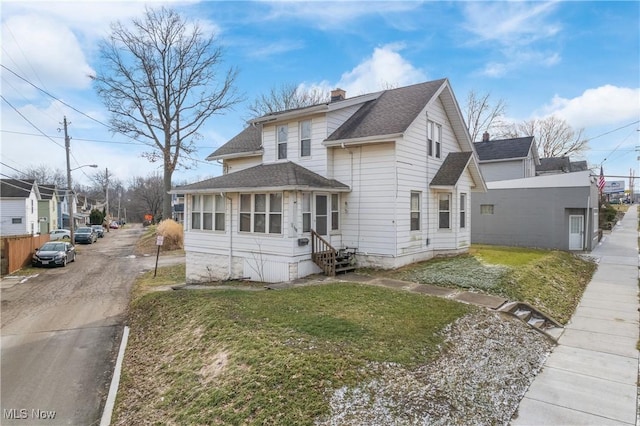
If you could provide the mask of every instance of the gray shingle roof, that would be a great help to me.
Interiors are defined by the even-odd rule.
[[[540,158],[540,164],[536,166],[536,172],[548,172],[552,171],[563,172],[568,172],[570,169],[570,161],[568,157],[555,157],[551,158]]]
[[[468,164],[472,156],[472,152],[459,152],[455,153],[449,153],[431,182],[429,186],[455,186]]]
[[[527,157],[532,147],[534,136],[527,136],[524,137],[496,140],[492,140],[485,142],[475,142],[474,147],[480,161],[502,160],[523,158]]]
[[[195,183],[177,187],[173,191],[182,193],[197,192],[208,190],[212,190],[224,192],[232,192],[238,190],[268,188],[294,189],[311,188],[334,190],[349,190],[348,186],[334,179],[328,179],[297,164],[290,162],[281,162],[283,163],[261,164],[253,167]]]
[[[261,149],[262,140],[261,142],[262,125],[251,125],[246,128],[240,133],[230,140],[207,157],[206,160],[214,160],[224,156],[236,154],[255,152]]]
[[[53,195],[56,191],[56,186],[54,185],[39,185],[39,190],[41,197],[42,200],[51,200],[53,197]]]
[[[445,82],[446,78],[433,81],[384,91],[377,99],[363,103],[362,107],[331,134],[326,140],[331,141],[400,133],[404,132],[415,119],[420,112]]]
[[[588,166],[587,161],[577,161],[575,162],[571,161],[570,164],[570,171],[573,172],[585,171],[589,170]]]
[[[28,198],[33,187],[35,181],[32,179],[0,179],[0,197],[5,198]]]

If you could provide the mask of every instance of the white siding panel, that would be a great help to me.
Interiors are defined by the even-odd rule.
[[[327,114],[327,119],[326,134],[325,138],[329,136],[359,109],[363,104],[358,104],[352,106],[332,111]]]
[[[234,159],[229,159],[224,161],[224,163],[227,167],[227,173],[231,173],[239,171],[253,167],[258,165],[262,163],[262,158],[258,156],[254,157],[249,157]]]
[[[29,224],[29,218],[33,223],[33,216],[27,214],[26,207],[28,203],[29,199],[11,200],[1,200],[0,217],[0,235],[4,236],[15,235],[23,235],[28,234]],[[22,222],[21,224],[12,224],[12,218],[21,218]]]
[[[523,162],[525,160],[514,160],[512,161],[504,161],[480,164],[481,173],[487,182],[522,178],[527,177],[525,174],[525,166]]]

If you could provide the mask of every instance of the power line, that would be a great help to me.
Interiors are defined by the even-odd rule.
[[[150,146],[144,142],[132,141],[134,142],[112,141],[100,140],[92,139],[78,138],[74,137],[74,140],[78,141],[91,142],[103,143],[108,144],[114,144],[133,145]],[[4,133],[8,133],[29,136],[33,136],[42,137],[43,135],[24,132],[6,130],[2,129],[0,132]],[[46,136],[48,137],[60,139],[65,139],[61,136]]]
[[[18,114],[33,127],[37,130],[44,136],[46,137],[60,147],[64,149],[64,147],[47,135],[42,131],[34,124],[27,118],[16,108],[2,95],[0,95],[0,98],[3,100]]]
[[[112,129],[109,126],[96,119],[81,111],[61,100],[47,91],[30,82],[30,81],[23,77],[4,65],[0,64],[0,66],[28,84],[50,97],[75,111],[84,116],[100,124],[108,129]]]

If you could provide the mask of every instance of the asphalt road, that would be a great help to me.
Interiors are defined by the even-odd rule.
[[[136,276],[141,272],[153,268],[155,257],[133,257],[134,245],[143,231],[140,226],[128,225],[124,229],[112,230],[92,245],[78,245],[77,260],[66,267],[38,269],[38,275],[22,281],[3,279],[0,294],[1,307],[0,316],[1,355],[0,366],[0,424],[94,425],[99,424],[111,379],[123,329],[130,290]]]

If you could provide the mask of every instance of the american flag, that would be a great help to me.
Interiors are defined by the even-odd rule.
[[[605,185],[605,179],[602,166],[601,167],[600,174],[598,182],[598,187],[601,194],[603,190]]]

